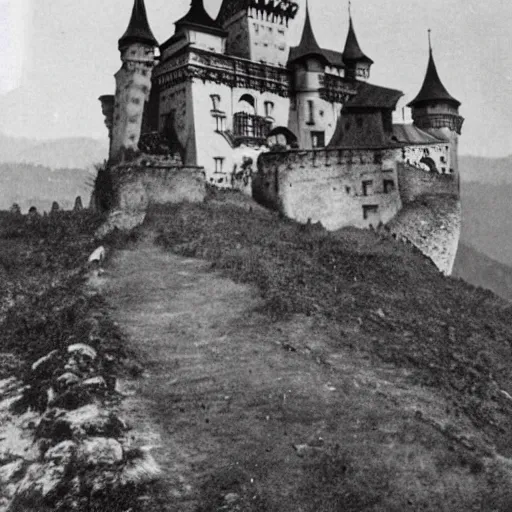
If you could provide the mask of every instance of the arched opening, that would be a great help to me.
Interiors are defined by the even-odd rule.
[[[256,115],[256,100],[251,94],[243,94],[240,98],[236,107],[236,111],[233,115],[233,133],[235,137],[239,142],[263,144],[271,125],[271,121],[267,120],[263,117]]]
[[[433,172],[437,172],[437,168],[435,163],[433,159],[429,157],[423,157],[420,161],[420,163],[427,167],[429,171]]]
[[[280,148],[297,147],[298,143],[297,137],[291,130],[283,126],[279,126],[274,128],[268,133],[267,138],[267,145],[271,148],[276,149]]]
[[[246,93],[241,96],[238,103],[239,103],[237,111],[239,112],[243,112],[254,115],[256,114],[256,103],[255,98],[251,95]]]

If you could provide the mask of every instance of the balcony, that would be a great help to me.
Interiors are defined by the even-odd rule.
[[[243,112],[238,112],[233,115],[233,126],[232,135],[235,147],[241,144],[256,145],[260,145],[265,144],[267,136],[272,126],[272,122],[269,120],[263,117]]]

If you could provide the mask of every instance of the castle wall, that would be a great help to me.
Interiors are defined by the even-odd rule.
[[[112,168],[111,173],[115,197],[115,207],[123,211],[145,211],[152,204],[178,203],[183,201],[196,202],[202,202],[206,194],[204,172],[200,167],[192,166],[183,166],[178,162],[166,162],[147,155],[141,155],[138,159],[127,164],[120,165]]]
[[[398,173],[398,181],[401,198],[403,203],[409,203],[424,195],[437,195],[450,194],[454,196],[458,196],[458,184],[456,178],[453,174],[444,174],[433,171],[427,171],[407,164],[399,163],[397,171]]]
[[[397,189],[396,150],[390,149],[381,150],[377,159],[373,149],[324,149],[318,150],[268,153],[260,156],[258,163],[258,174],[253,181],[253,194],[260,201],[280,211],[285,215],[300,222],[320,222],[330,231],[346,226],[365,228],[388,222],[402,206]]]

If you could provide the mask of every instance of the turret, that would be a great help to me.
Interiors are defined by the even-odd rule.
[[[277,66],[286,66],[289,48],[288,43],[288,22],[294,18],[298,10],[298,4],[291,0],[223,0],[218,14],[217,20],[227,32],[226,53],[232,55]]]
[[[356,36],[350,10],[350,1],[349,3],[349,28],[343,54],[343,61],[345,65],[345,77],[353,80],[358,79],[365,80],[369,78],[371,65],[373,64],[373,60],[366,56],[361,49]]]
[[[306,1],[306,9],[305,20],[301,38],[298,46],[291,48],[287,66],[293,71],[293,91],[295,98],[295,113],[292,113],[291,126],[298,137],[299,146],[303,148],[310,148],[314,146],[323,146],[326,142],[319,144],[313,140],[311,132],[319,132],[318,122],[320,122],[319,107],[320,91],[322,87],[322,79],[325,69],[329,62],[314,35],[310,19],[308,5]]]
[[[419,128],[430,133],[439,138],[443,138],[451,142],[450,172],[458,173],[457,157],[458,147],[458,140],[464,119],[459,114],[459,107],[461,103],[448,92],[440,79],[434,60],[429,29],[429,58],[426,73],[422,87],[417,95],[407,106],[411,108],[412,112],[413,124]]]
[[[151,88],[151,76],[155,61],[155,48],[158,44],[151,30],[148,22],[144,0],[135,0],[130,21],[127,30],[119,40],[118,45],[121,55],[122,67],[115,75],[116,87],[110,159],[117,160],[124,158],[127,152],[137,152],[145,104],[148,99]]]

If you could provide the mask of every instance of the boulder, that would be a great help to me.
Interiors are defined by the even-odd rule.
[[[91,359],[89,360],[95,360],[97,356],[96,350],[89,345],[82,343],[77,343],[68,346],[68,353],[78,356]]]
[[[36,374],[37,378],[50,378],[60,363],[61,361],[60,354],[60,350],[54,350],[42,357],[32,364],[32,371]]]
[[[95,438],[87,439],[79,446],[78,453],[78,459],[87,466],[106,465],[112,465],[121,462],[123,458],[123,450],[121,444],[116,440],[112,438],[98,437]]]
[[[22,476],[24,465],[24,459],[18,459],[14,461],[4,465],[0,466],[0,487],[2,488],[8,484],[16,480]]]
[[[66,440],[61,442],[47,450],[44,456],[44,461],[48,462],[52,462],[56,464],[67,466],[73,459],[77,449],[76,443],[70,440]]]
[[[59,391],[63,391],[74,385],[80,384],[81,380],[75,373],[70,372],[66,372],[61,375],[56,379],[57,389]]]
[[[120,476],[120,480],[123,485],[139,485],[149,483],[158,479],[161,475],[161,470],[158,464],[150,453],[152,446],[146,446],[148,447],[135,448],[126,452],[125,457],[126,462],[123,468]]]
[[[30,510],[30,506],[35,503],[44,503],[46,497],[51,493],[57,489],[64,479],[66,467],[51,462],[46,464],[36,463],[29,466],[25,475],[19,484],[11,507],[15,510],[24,510],[25,504]]]

